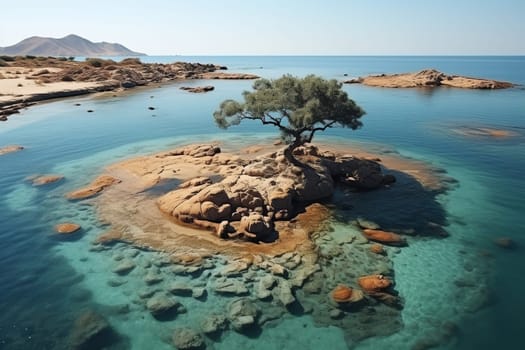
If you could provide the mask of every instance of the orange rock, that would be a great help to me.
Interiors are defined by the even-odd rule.
[[[382,245],[378,244],[374,244],[370,246],[370,250],[372,253],[379,254],[384,254],[385,252],[385,251]]]
[[[43,176],[38,176],[32,179],[32,184],[35,186],[39,186],[48,184],[56,182],[62,180],[64,177],[60,175],[41,175]]]
[[[358,282],[359,284],[364,291],[368,293],[373,293],[378,292],[384,289],[389,287],[392,283],[390,280],[382,275],[371,275],[367,276],[359,277]]]
[[[364,296],[363,295],[362,291],[353,289],[345,285],[338,285],[331,293],[331,299],[337,303],[345,303],[356,302],[362,300]]]
[[[406,244],[405,239],[401,236],[397,234],[391,232],[379,230],[368,229],[364,229],[363,234],[367,239],[378,242],[386,244],[395,245],[402,245]]]
[[[81,227],[80,225],[73,223],[62,223],[55,226],[55,230],[57,233],[64,234],[69,234],[74,232],[80,229]]]
[[[91,197],[97,194],[106,188],[114,184],[122,182],[120,180],[108,175],[102,175],[95,179],[91,184],[84,188],[69,193],[65,196],[69,199],[83,199]]]

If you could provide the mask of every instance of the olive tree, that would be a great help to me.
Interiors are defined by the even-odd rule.
[[[284,153],[287,159],[297,165],[297,162],[293,156],[293,150],[303,144],[311,142],[316,132],[321,131],[334,127],[343,127],[356,129],[362,126],[360,119],[365,113],[342,89],[342,84],[334,80],[327,80],[314,75],[309,75],[303,78],[299,78],[289,75],[285,75],[275,80],[260,79],[254,82],[252,91],[247,91],[243,93],[244,102],[239,102],[231,99],[223,101],[213,115],[218,126],[225,129],[233,125],[238,125],[243,120],[258,120],[264,125],[272,125],[279,129],[283,138],[288,144]]]

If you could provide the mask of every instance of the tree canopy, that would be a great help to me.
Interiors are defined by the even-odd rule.
[[[342,89],[342,84],[334,80],[327,80],[314,75],[309,75],[303,78],[299,78],[290,75],[286,75],[274,80],[260,79],[254,82],[252,91],[243,92],[244,103],[229,99],[222,102],[219,109],[213,114],[218,127],[225,128],[239,124],[244,119],[261,121],[263,125],[273,125],[279,129],[284,139],[288,141],[289,145],[285,151],[286,157],[292,161],[292,150],[312,140],[316,132],[321,131],[334,127],[344,127],[356,129],[362,126],[360,119],[365,113]]]

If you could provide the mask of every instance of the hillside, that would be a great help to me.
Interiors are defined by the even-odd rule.
[[[142,56],[146,54],[132,51],[120,44],[104,42],[95,43],[76,35],[72,34],[58,39],[54,38],[40,37],[36,36],[25,39],[14,45],[6,47],[0,47],[0,54],[13,56],[20,55],[49,56],[84,56],[88,57],[107,56]]]

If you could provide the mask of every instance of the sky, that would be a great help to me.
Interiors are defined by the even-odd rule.
[[[0,0],[0,47],[13,45],[29,36],[63,37],[69,34],[76,34],[95,42],[103,41],[120,43],[133,50],[153,55],[525,55],[525,0],[139,0],[89,0],[85,1],[57,0]]]

